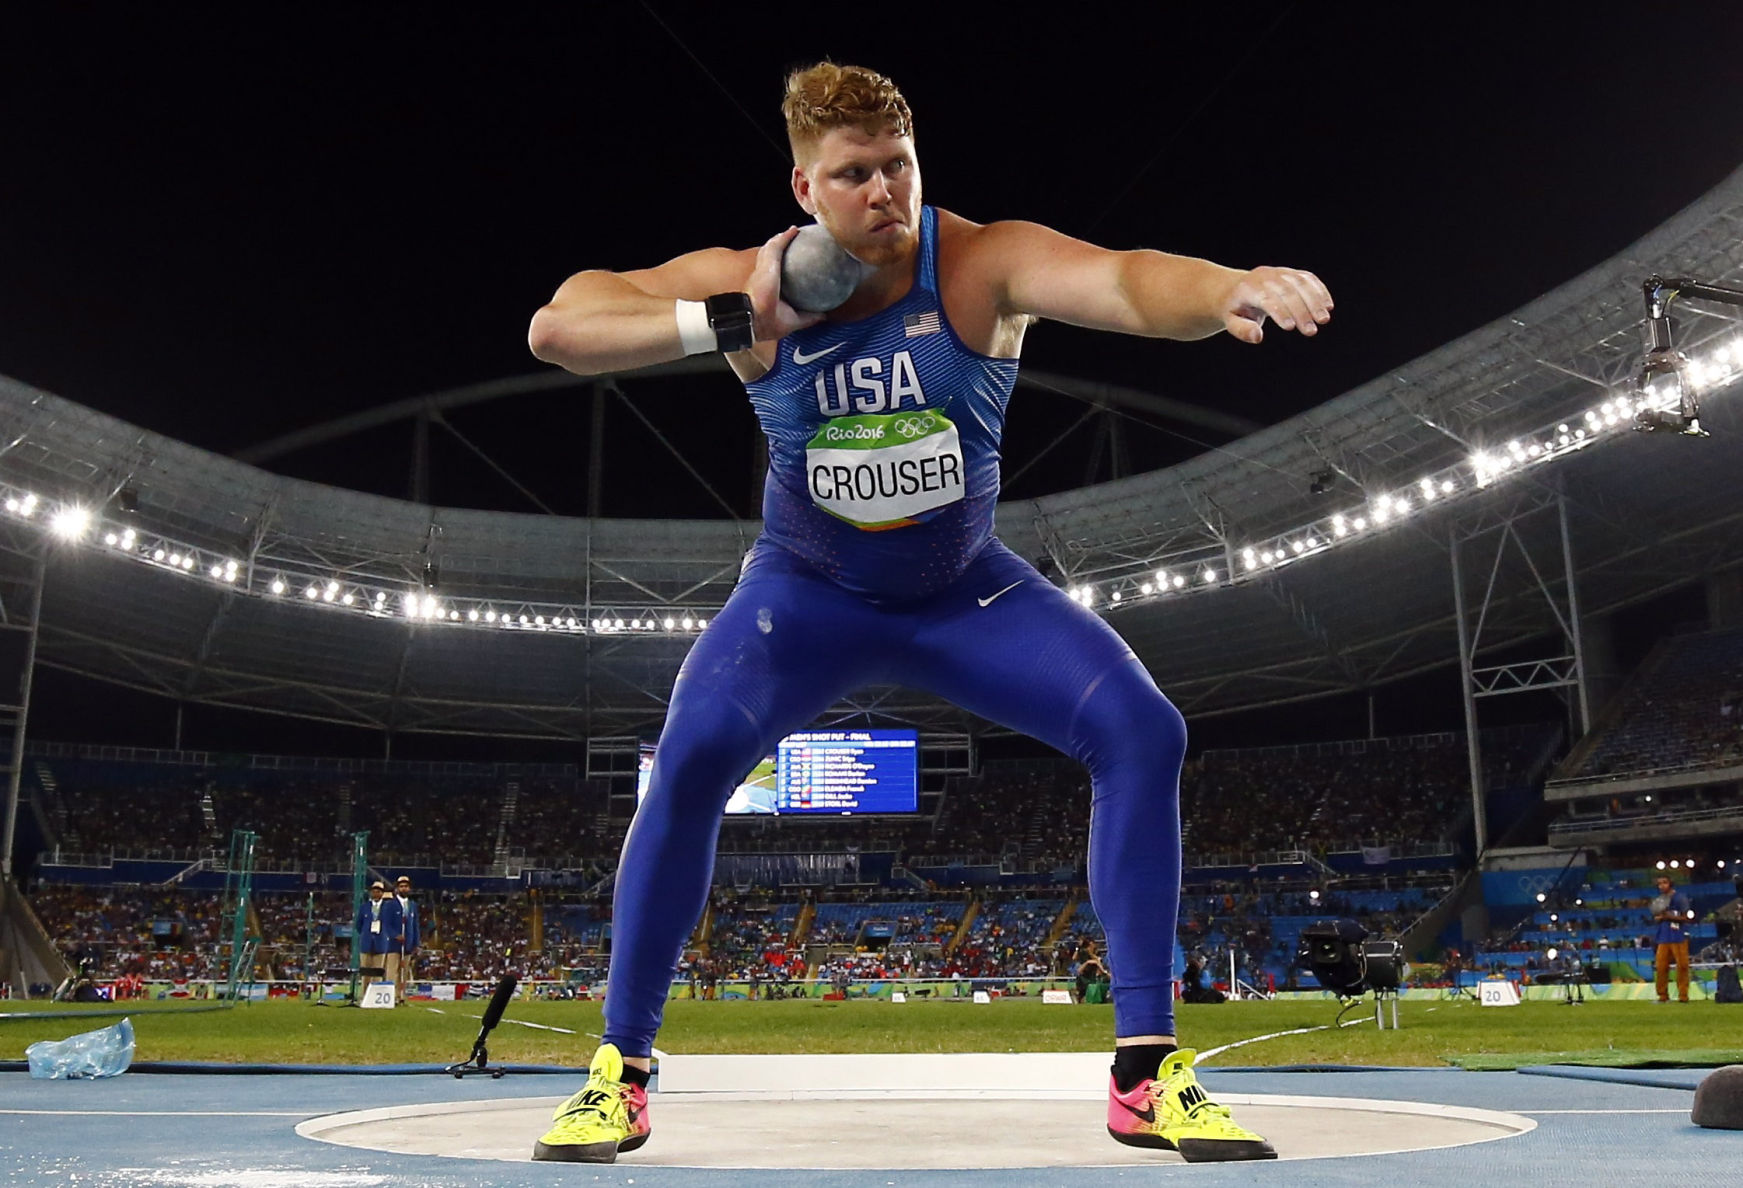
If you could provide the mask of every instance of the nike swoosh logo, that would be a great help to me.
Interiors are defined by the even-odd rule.
[[[1143,1110],[1136,1109],[1116,1096],[1113,1101],[1144,1122],[1153,1124],[1157,1119],[1153,1105],[1147,1104]]]
[[[796,347],[792,356],[792,361],[797,365],[806,365],[832,352],[840,347],[843,343],[838,343],[809,355],[804,354]]]
[[[1004,588],[985,598],[977,598],[977,602],[980,607],[985,608],[1004,594],[1024,583],[1020,580]]]

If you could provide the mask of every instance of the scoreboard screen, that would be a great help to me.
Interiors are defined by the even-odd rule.
[[[833,815],[910,813],[918,811],[918,739],[916,730],[865,730],[800,731],[779,741],[775,755],[767,757],[740,781],[725,808],[726,815]],[[645,796],[654,761],[654,747],[643,745],[638,772],[638,803]]]

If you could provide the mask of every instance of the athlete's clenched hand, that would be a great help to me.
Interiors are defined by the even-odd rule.
[[[798,227],[790,227],[766,242],[760,249],[746,290],[752,301],[755,340],[759,342],[779,339],[795,331],[823,321],[823,315],[799,312],[780,298],[781,264],[787,245],[798,232]]]
[[[1248,271],[1240,277],[1225,300],[1222,316],[1226,330],[1240,341],[1257,344],[1263,340],[1263,321],[1268,316],[1285,330],[1298,330],[1307,337],[1316,334],[1319,326],[1329,322],[1334,303],[1325,285],[1312,273],[1298,269],[1264,266]]]

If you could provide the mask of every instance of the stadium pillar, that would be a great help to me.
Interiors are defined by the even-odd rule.
[[[15,841],[26,732],[31,697],[47,557],[47,542],[38,542],[34,545],[27,596],[28,611],[22,622],[9,622],[4,625],[11,641],[22,641],[22,649],[6,648],[7,654],[19,653],[16,686],[8,685],[0,694],[0,722],[9,720],[12,730],[10,760],[6,774],[6,797],[3,838],[0,842],[0,877],[9,881],[13,872],[12,854]],[[14,687],[17,691],[15,701],[9,694]]]
[[[1714,629],[1734,626],[1743,623],[1743,570],[1732,569],[1727,571],[1713,574],[1706,579],[1705,589],[1709,627]]]
[[[1538,487],[1518,491],[1505,501],[1497,500],[1451,523],[1449,540],[1473,805],[1474,830],[1479,854],[1488,844],[1481,743],[1476,707],[1479,699],[1543,690],[1557,690],[1580,734],[1590,730],[1590,702],[1585,669],[1585,648],[1565,495],[1558,488]],[[1516,650],[1522,641],[1519,617],[1537,596],[1550,618],[1539,631],[1559,633],[1561,646],[1555,653],[1478,667],[1475,659],[1485,645]],[[1479,579],[1480,596],[1467,601],[1463,565],[1467,548],[1478,556],[1488,575]],[[1529,529],[1531,518],[1553,509],[1560,532],[1553,542],[1546,531]],[[1548,553],[1559,546],[1561,569],[1559,576]]]
[[[587,490],[587,515],[591,520],[602,516],[602,480],[604,449],[605,415],[606,403],[610,394],[610,386],[606,383],[596,381],[591,387],[591,412]]]
[[[1467,753],[1473,809],[1474,847],[1479,860],[1487,847],[1486,813],[1483,794],[1482,761],[1476,706],[1470,629],[1468,625],[1461,562],[1461,539],[1455,530],[1450,539],[1450,550],[1456,621],[1461,671],[1461,689],[1467,738]]]
[[[1582,627],[1565,494],[1558,493],[1557,504],[1566,586],[1567,620],[1564,626],[1574,655],[1574,685],[1577,702],[1579,732],[1582,737],[1591,730],[1590,700],[1587,681]]]

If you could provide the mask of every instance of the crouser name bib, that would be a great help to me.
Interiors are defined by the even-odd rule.
[[[808,489],[814,503],[827,512],[864,530],[878,530],[916,523],[964,497],[964,463],[958,431],[952,420],[935,410],[839,417],[826,422],[807,444]]]

